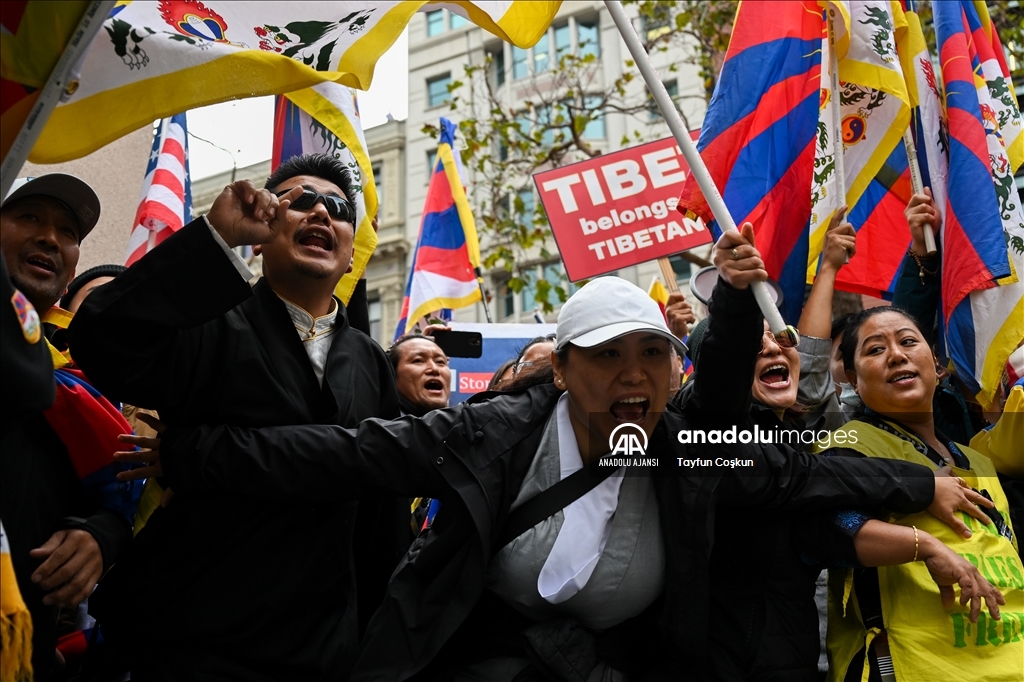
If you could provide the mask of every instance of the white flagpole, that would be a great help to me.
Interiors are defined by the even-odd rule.
[[[843,139],[841,101],[838,58],[835,46],[834,10],[830,7],[827,12],[828,18],[829,51],[830,59],[830,85],[832,105],[832,134],[836,183],[835,182],[836,191],[839,196],[840,206],[847,204],[847,193],[844,156],[845,146]],[[847,254],[844,262],[849,263],[849,254]]]
[[[632,57],[690,167],[690,171],[722,230],[736,230],[735,222],[723,200],[719,191],[677,113],[666,88],[649,61],[649,57],[625,12],[621,3],[614,0],[605,0],[605,4]],[[786,324],[771,298],[767,285],[761,281],[750,285],[759,306],[773,333],[788,346],[795,346],[799,341],[799,336],[795,328]]]
[[[910,127],[904,131],[903,139],[908,157],[913,193],[918,194],[923,192],[923,185],[916,147]],[[934,256],[937,252],[937,248],[931,224],[925,223],[923,227],[924,239],[927,256]]]
[[[0,168],[0,197],[5,197],[62,94],[72,84],[66,82],[70,71],[87,51],[92,41],[115,4],[115,0],[93,0],[87,8],[73,34],[7,154]]]

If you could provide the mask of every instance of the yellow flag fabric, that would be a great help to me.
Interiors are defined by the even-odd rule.
[[[284,2],[270,3],[180,0],[140,0],[116,6],[93,42],[83,62],[69,80],[69,93],[55,109],[29,159],[38,163],[53,163],[81,157],[133,130],[185,110],[236,98],[289,93],[330,81],[365,90],[370,84],[377,59],[394,43],[415,13],[427,4],[421,0],[360,2]],[[543,36],[561,2],[514,0],[510,2],[449,2],[445,4],[504,39],[525,48]]]
[[[26,2],[8,2],[1,20],[0,33],[4,37],[0,41],[0,111],[0,160],[5,157],[38,97],[39,91],[46,82],[89,4],[88,0],[79,0],[58,2],[37,0]]]
[[[10,554],[10,550],[6,532],[0,522],[0,682],[20,682],[33,680],[31,660],[33,630],[31,616],[19,591]]]
[[[836,54],[838,59],[840,94],[823,97],[819,128],[832,128],[831,106],[841,106],[841,146],[845,168],[846,194],[843,198],[823,187],[827,166],[834,165],[832,145],[819,144],[816,150],[815,185],[812,189],[812,208],[808,260],[808,283],[813,282],[829,221],[835,210],[845,203],[852,212],[897,145],[902,144],[902,137],[910,122],[910,99],[896,48],[897,20],[902,18],[902,11],[895,17],[891,0],[844,0],[821,3],[834,15]],[[827,81],[827,62],[823,62],[823,86]],[[822,52],[830,59],[826,43]]]
[[[995,504],[994,510],[987,510],[994,523],[986,527],[964,513],[957,514],[974,533],[967,540],[927,512],[892,516],[890,522],[928,532],[976,566],[989,582],[998,587],[1005,597],[1001,620],[993,620],[983,611],[976,625],[969,621],[969,609],[958,604],[944,609],[937,586],[922,561],[877,569],[882,613],[896,677],[900,682],[960,682],[968,678],[993,682],[1019,682],[1024,651],[1024,573],[1009,518],[1008,503],[991,461],[971,448],[959,446],[972,465],[969,470],[955,470],[972,488],[987,494]],[[873,634],[863,623],[856,588],[851,589],[850,571],[830,570],[828,625],[829,681],[843,681],[851,661]],[[934,470],[936,465],[918,450],[924,443],[898,426],[886,421],[891,433],[861,421],[852,421],[836,432],[844,432],[846,446],[867,456],[915,462]]]
[[[354,196],[350,197],[356,209],[357,221],[354,242],[353,269],[341,279],[335,290],[336,295],[347,304],[377,245],[377,235],[371,223],[379,208],[373,173],[359,116],[355,90],[337,83],[327,82],[289,94],[287,98],[310,117],[301,123],[304,137],[303,151],[325,153],[334,156],[347,165],[352,172],[355,188]],[[321,126],[334,134],[313,135],[308,131]],[[336,141],[341,143],[341,148],[336,148]]]

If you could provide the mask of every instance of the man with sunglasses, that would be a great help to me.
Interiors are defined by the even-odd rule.
[[[368,417],[398,417],[398,398],[388,361],[378,344],[352,328],[345,306],[333,295],[340,278],[352,268],[355,222],[352,179],[344,165],[328,155],[307,155],[286,160],[269,178],[263,190],[244,180],[227,186],[206,215],[190,223],[84,302],[69,333],[76,357],[108,396],[155,410],[166,424],[187,425],[207,423],[258,426],[317,423],[353,427]],[[408,511],[397,505],[393,520],[380,506],[338,499],[336,504],[264,503],[227,493],[179,496],[153,514],[129,553],[106,579],[94,599],[108,638],[124,644],[132,660],[133,680],[302,680],[345,679],[353,662],[360,628],[372,614],[402,550],[384,541],[392,524],[408,527]],[[251,284],[252,273],[232,248],[249,244],[263,257],[263,277]]]

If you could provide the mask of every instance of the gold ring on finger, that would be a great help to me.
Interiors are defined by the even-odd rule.
[[[739,260],[740,256],[738,250],[734,247],[731,251],[731,253],[733,260]]]

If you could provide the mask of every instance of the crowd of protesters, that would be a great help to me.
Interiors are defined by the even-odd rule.
[[[487,391],[449,407],[452,372],[432,328],[399,338],[386,353],[369,338],[364,286],[344,305],[333,292],[353,262],[352,179],[342,163],[312,154],[285,161],[260,189],[245,180],[227,186],[208,211],[130,267],[99,266],[74,277],[81,244],[100,216],[99,200],[84,182],[60,173],[17,182],[1,208],[3,308],[3,680],[496,680],[784,680],[1020,680],[1024,655],[1024,571],[1015,530],[1024,523],[1024,345],[1008,358],[995,405],[979,408],[935,358],[940,268],[924,247],[924,230],[940,222],[929,193],[914,195],[906,211],[910,246],[892,304],[833,319],[835,274],[857,253],[856,230],[838,212],[828,229],[818,274],[802,310],[797,347],[771,333],[750,288],[768,278],[750,225],[723,234],[712,250],[719,279],[703,312],[674,293],[664,313],[646,293],[619,277],[599,277],[579,289],[560,309],[556,334],[534,338],[495,372]],[[644,454],[630,466],[606,458],[623,424],[643,433]],[[255,277],[233,248],[247,244],[263,257],[263,277]],[[769,438],[705,438],[738,430]],[[683,358],[694,367],[684,382]]]

